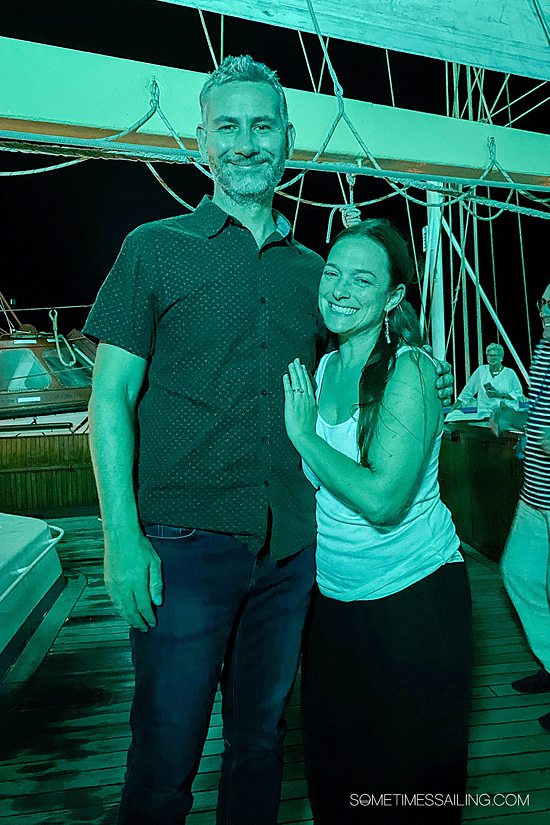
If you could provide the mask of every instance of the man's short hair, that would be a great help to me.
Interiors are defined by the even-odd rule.
[[[281,116],[285,130],[289,123],[287,102],[285,94],[275,70],[270,69],[266,64],[255,61],[249,54],[239,56],[227,56],[213,72],[209,75],[200,92],[199,96],[202,118],[204,124],[208,97],[212,89],[231,82],[262,82],[271,86],[275,91],[279,100]]]
[[[486,353],[490,350],[495,350],[499,351],[500,355],[504,356],[504,348],[498,343],[492,343],[486,346]]]

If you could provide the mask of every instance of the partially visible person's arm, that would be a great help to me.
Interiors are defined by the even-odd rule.
[[[446,361],[436,359],[433,355],[432,348],[427,345],[423,348],[434,358],[436,377],[435,383],[437,394],[440,400],[442,407],[448,407],[451,403],[454,384],[454,378],[451,369],[451,365]]]
[[[131,626],[144,631],[156,623],[152,603],[161,604],[162,584],[160,561],[150,542],[143,534],[139,522],[133,483],[135,436],[135,407],[147,366],[147,360],[115,346],[100,342],[95,362],[92,392],[89,408],[90,447],[100,502],[105,542],[105,582],[113,604]]]
[[[408,352],[398,357],[395,369],[388,382],[368,454],[370,467],[365,467],[331,447],[315,433],[315,397],[305,369],[296,362],[289,366],[289,376],[284,376],[285,398],[285,422],[290,439],[313,473],[328,490],[373,524],[382,525],[395,522],[413,499],[434,437],[441,425],[442,410],[435,389],[435,372],[433,364],[427,357]]]

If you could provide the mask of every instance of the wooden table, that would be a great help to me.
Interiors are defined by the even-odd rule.
[[[451,511],[460,538],[493,560],[500,559],[512,521],[518,499],[523,477],[523,463],[516,458],[514,449],[519,437],[519,433],[507,433],[498,438],[482,423],[453,422],[445,427],[440,458],[440,482],[442,498]]]

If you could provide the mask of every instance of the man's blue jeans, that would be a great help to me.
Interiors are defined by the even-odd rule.
[[[303,628],[315,575],[313,546],[284,561],[276,563],[267,555],[256,558],[243,542],[229,535],[152,524],[144,529],[161,559],[164,585],[163,605],[157,609],[157,626],[145,632],[130,631],[136,680],[131,716],[132,739],[129,754],[118,825],[182,825],[192,805],[191,785],[198,769],[218,681],[221,679],[224,749],[217,812],[217,825],[276,825],[282,773],[283,714],[296,676]]]

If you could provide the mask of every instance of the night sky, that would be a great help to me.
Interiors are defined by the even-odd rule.
[[[72,168],[41,175],[0,180],[2,192],[2,267],[0,290],[19,307],[91,303],[114,260],[124,236],[140,223],[180,213],[181,207],[157,183],[143,164],[125,161],[89,160]],[[211,71],[212,63],[197,11],[148,0],[126,3],[2,0],[0,35],[200,71]],[[253,57],[277,69],[283,86],[312,89],[297,33],[226,17],[225,24],[225,54],[251,53]],[[517,216],[507,213],[493,224],[498,287],[499,313],[524,360],[529,362],[520,257]],[[384,104],[391,103],[384,50],[332,40],[329,52],[346,96]],[[390,52],[396,106],[443,114],[445,110],[444,70],[440,61]],[[522,223],[534,344],[538,339],[541,327],[533,304],[550,279],[546,252],[549,222],[534,218],[522,218]],[[158,171],[185,200],[196,206],[210,185],[205,177],[192,168],[155,164]],[[296,233],[298,239],[323,255],[329,210],[301,206]],[[302,195],[308,199],[338,202],[342,199],[336,176],[308,174]],[[65,159],[48,156],[0,152],[0,170],[39,168]],[[363,211],[363,217],[385,216],[397,222],[408,235],[406,208],[400,197]],[[489,295],[493,294],[488,224],[480,225],[481,282]],[[388,193],[387,184],[363,177],[356,183],[356,201],[369,199]],[[518,128],[550,132],[547,106],[519,121]],[[83,326],[86,310],[60,312],[62,331]],[[304,35],[315,75],[319,75],[322,53],[314,35]],[[417,247],[427,213],[421,207],[411,206]],[[214,44],[219,42],[219,21],[215,15],[205,14]],[[274,205],[292,220],[295,204],[278,196]],[[49,324],[46,313],[28,313],[21,320],[43,326]],[[487,73],[486,88],[497,90],[502,82],[502,74]],[[537,83],[517,78],[511,88],[516,95]],[[495,338],[492,323],[484,313],[485,345]],[[333,87],[326,72],[322,92],[331,93]],[[493,190],[493,196],[503,200],[504,190]],[[518,113],[530,107],[518,103]],[[338,214],[333,225],[340,227]]]

